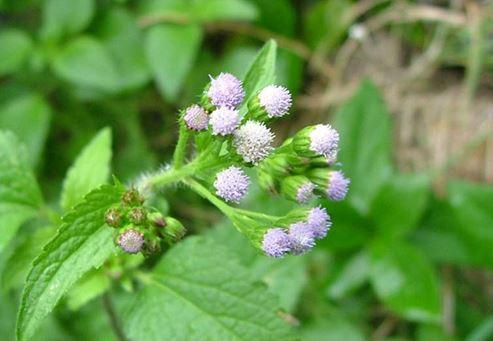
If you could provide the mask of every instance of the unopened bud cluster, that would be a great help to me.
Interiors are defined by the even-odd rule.
[[[140,252],[148,256],[161,250],[161,245],[163,241],[170,244],[182,238],[185,232],[183,225],[177,220],[171,217],[165,217],[154,208],[144,206],[144,199],[136,189],[132,188],[123,193],[120,203],[108,209],[105,214],[105,223],[114,230],[114,240],[116,245],[123,251],[130,254],[135,254]]]

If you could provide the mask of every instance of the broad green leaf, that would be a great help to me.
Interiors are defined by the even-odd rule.
[[[29,165],[26,151],[15,136],[11,132],[0,131],[0,232],[0,252],[15,234],[22,223],[38,214],[42,204],[42,198],[40,190]]]
[[[260,13],[257,18],[256,25],[264,27],[272,31],[288,36],[293,36],[296,29],[296,11],[293,4],[290,0],[271,0],[267,1],[261,0],[249,0],[256,4]]]
[[[43,247],[54,235],[57,230],[53,227],[42,227],[34,231],[30,231],[15,247],[6,262],[1,275],[1,286],[3,290],[8,290],[21,285],[25,280],[33,261],[41,252]]]
[[[356,254],[345,263],[341,271],[330,285],[328,291],[329,296],[334,299],[340,299],[345,297],[349,294],[363,285],[368,281],[370,273],[370,260],[367,252],[363,251]]]
[[[302,339],[304,341],[318,341],[322,340],[327,341],[363,341],[367,339],[362,331],[354,324],[342,316],[333,315],[325,317],[318,316],[315,322],[302,327],[301,333]]]
[[[105,16],[98,34],[101,40],[106,46],[110,54],[112,55],[119,78],[118,85],[120,91],[134,89],[147,83],[151,77],[150,71],[144,51],[143,41],[143,37],[132,14],[122,8],[114,8]]]
[[[243,81],[244,90],[246,94],[244,103],[248,103],[249,99],[257,94],[257,92],[266,86],[274,83],[275,79],[276,58],[277,52],[277,43],[273,40],[266,43],[257,55],[250,67]]]
[[[91,37],[86,36],[82,36],[70,42],[58,53],[53,63],[53,67],[56,74],[63,79],[83,88],[88,88],[91,90],[101,91],[110,93],[118,90],[119,85],[118,83],[119,79],[115,64],[109,51],[101,42]]]
[[[35,165],[39,162],[45,143],[49,128],[51,116],[51,109],[43,98],[36,94],[27,94],[13,99],[5,103],[0,108],[0,129],[10,130],[15,133],[20,140],[26,145],[29,153],[28,155],[31,165]]]
[[[159,89],[163,97],[171,102],[176,99],[180,91],[186,77],[192,67],[202,40],[202,32],[200,27],[196,25],[180,25],[162,24],[150,28],[146,34],[145,43],[145,48],[148,61]]]
[[[413,246],[397,241],[390,243],[383,241],[377,241],[371,245],[370,278],[374,289],[379,298],[394,312],[412,321],[436,323],[440,321],[441,312],[440,291],[438,280],[431,263]]]
[[[458,181],[454,181],[449,184],[449,200],[456,225],[456,233],[461,241],[467,248],[474,263],[493,268],[493,255],[491,251],[493,246],[493,186],[483,184],[479,185]]]
[[[277,339],[288,340],[292,339],[290,327],[277,314],[277,304],[264,285],[252,281],[251,273],[242,266],[222,245],[202,237],[192,237],[180,243],[170,250],[148,278],[148,284],[137,297],[126,316],[124,324],[128,337],[133,340],[161,340],[166,339],[199,340],[265,340]]]
[[[91,20],[95,11],[95,4],[94,0],[73,0],[69,1],[63,0],[45,0],[43,4],[43,23],[41,29],[41,36],[47,39],[58,39],[64,36],[80,32],[87,27]]]
[[[466,341],[484,341],[491,340],[493,337],[493,316],[490,316],[477,327],[466,339]]]
[[[92,269],[100,266],[115,250],[112,238],[112,231],[104,222],[104,215],[107,209],[119,201],[123,191],[123,186],[118,185],[105,185],[89,193],[83,202],[75,207],[62,218],[62,224],[57,234],[44,248],[42,253],[36,258],[26,281],[19,310],[16,333],[19,340],[27,340],[33,335],[41,322],[50,312],[65,292],[84,274]]]
[[[404,235],[414,228],[425,210],[430,191],[429,186],[429,178],[423,174],[399,174],[389,179],[381,188],[372,204],[370,215],[374,220],[379,234],[384,237],[398,237]]]
[[[221,20],[233,20],[238,21],[242,20],[247,21],[254,20],[257,16],[257,9],[251,2],[243,0],[200,0],[195,2],[190,11],[190,15],[193,20],[201,22],[207,22]]]
[[[81,201],[86,194],[93,189],[106,182],[110,174],[111,150],[111,132],[109,128],[105,128],[96,135],[92,140],[81,152],[69,170],[64,181],[63,190],[61,196],[61,207],[66,211]]]
[[[93,299],[99,296],[108,290],[111,284],[109,277],[100,269],[95,269],[90,272],[86,274],[83,278],[74,285],[67,294],[67,303],[68,307],[72,310],[77,310]]]
[[[0,75],[4,75],[15,71],[24,64],[32,48],[32,42],[30,37],[23,31],[16,29],[8,29],[0,31]]]
[[[341,136],[339,161],[344,165],[344,172],[351,180],[348,199],[355,208],[361,213],[367,213],[373,199],[389,176],[392,168],[390,159],[391,149],[391,128],[389,114],[375,85],[369,81],[364,81],[355,95],[336,114],[336,125]]]
[[[421,324],[418,328],[416,339],[418,341],[433,341],[442,340],[453,341],[457,341],[458,339],[451,335],[447,335],[441,326],[425,324]]]

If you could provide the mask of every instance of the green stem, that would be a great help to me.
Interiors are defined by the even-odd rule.
[[[183,181],[186,184],[199,195],[206,199],[214,205],[223,213],[227,216],[232,216],[234,208],[231,207],[218,198],[198,182],[192,179],[187,179]]]
[[[239,213],[242,214],[243,214],[252,218],[261,219],[265,221],[272,222],[276,221],[277,220],[281,218],[279,217],[270,215],[258,212],[240,209],[235,208],[234,210]]]
[[[187,144],[190,134],[188,130],[184,124],[180,124],[179,135],[177,144],[174,152],[173,159],[173,168],[175,169],[179,169],[183,166],[187,145]]]
[[[167,185],[171,183],[177,182],[181,180],[194,174],[197,170],[197,164],[194,162],[192,162],[178,169],[173,168],[169,170],[159,173],[153,176],[148,180],[150,187],[154,188],[155,187],[159,187]]]

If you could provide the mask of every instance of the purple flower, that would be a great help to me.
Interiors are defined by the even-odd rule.
[[[192,130],[200,131],[206,129],[208,124],[209,118],[207,114],[203,108],[197,105],[193,105],[186,109],[186,112],[183,118],[188,128]]]
[[[232,134],[235,131],[239,124],[239,112],[235,110],[226,108],[227,107],[221,107],[212,112],[210,116],[209,123],[212,128],[212,135],[219,135],[223,136]]]
[[[133,254],[138,253],[142,249],[144,242],[144,237],[142,233],[138,231],[133,229],[129,229],[120,234],[118,238],[118,244],[123,251],[127,253]]]
[[[339,133],[328,124],[324,125],[320,124],[315,126],[313,130],[310,133],[310,149],[317,154],[322,155],[326,157],[332,162],[336,157],[338,148],[339,140]]]
[[[326,209],[319,206],[314,208],[310,211],[308,216],[307,223],[311,228],[316,239],[317,238],[324,238],[327,234],[328,230],[331,226],[331,222],[330,217],[327,212]]]
[[[210,99],[212,104],[218,107],[236,108],[242,101],[245,95],[242,85],[241,81],[229,73],[222,73],[215,78],[211,78],[211,82],[207,94]]]
[[[314,195],[313,190],[314,192],[315,186],[312,182],[308,181],[301,185],[298,189],[296,195],[296,199],[298,203],[302,204],[306,203],[312,199]]]
[[[315,244],[315,236],[312,227],[308,224],[304,222],[298,222],[290,225],[289,230],[289,237],[291,237],[292,244],[291,245],[291,253],[298,255],[302,254],[310,250]]]
[[[274,139],[274,134],[266,127],[264,123],[249,120],[235,132],[233,143],[238,154],[242,156],[244,161],[256,164],[261,161],[273,151],[272,143]]]
[[[232,166],[224,170],[223,170],[217,174],[214,184],[213,184],[216,190],[216,194],[228,202],[232,202],[237,203],[244,197],[247,192],[249,184],[249,180],[248,176],[244,173],[242,169]]]
[[[348,191],[348,187],[350,183],[350,180],[344,177],[343,173],[339,171],[332,171],[330,175],[329,182],[327,190],[327,197],[332,200],[336,201],[340,201],[344,199]]]
[[[269,85],[262,90],[259,94],[258,97],[260,105],[264,108],[267,113],[268,117],[272,118],[277,117],[281,117],[287,114],[290,108],[292,103],[291,96],[289,92],[285,87],[273,85]]]
[[[291,247],[291,239],[282,228],[270,228],[264,235],[262,243],[262,248],[265,253],[269,256],[278,258],[283,257],[286,253],[290,251]]]

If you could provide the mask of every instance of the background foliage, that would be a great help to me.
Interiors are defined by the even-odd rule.
[[[478,90],[488,92],[491,76],[491,8],[479,2],[416,1],[162,0],[0,0],[0,336],[7,341],[14,338],[16,317],[19,311],[17,336],[43,340],[123,339],[142,340],[165,338],[257,339],[292,338],[334,340],[392,339],[397,340],[487,340],[493,338],[493,253],[493,187],[475,174],[459,179],[452,167],[489,141],[491,129],[473,138],[440,167],[408,166],[402,162],[400,144],[395,143],[402,121],[389,97],[389,80],[394,80],[392,73],[347,75],[348,65],[364,39],[374,42],[378,31],[395,38],[407,53],[401,60],[426,58],[420,73],[421,80],[453,79],[460,85],[461,111],[472,115]],[[271,38],[277,41],[279,52],[262,55],[248,84],[257,84],[259,75],[277,75],[275,82],[287,86],[299,98],[291,116],[275,127],[280,137],[294,132],[307,123],[333,122],[342,135],[340,160],[352,182],[348,200],[340,203],[323,202],[335,222],[328,238],[307,256],[273,261],[259,254],[206,202],[186,191],[167,189],[157,206],[185,221],[189,236],[166,254],[145,260],[137,256],[116,256],[109,231],[94,222],[120,196],[121,185],[106,185],[83,197],[115,174],[124,184],[170,160],[175,143],[177,110],[196,101],[209,76],[225,70],[243,78],[262,45]],[[252,189],[245,206],[279,213],[290,204]],[[411,84],[410,72],[391,87]],[[25,285],[23,304],[18,303]]]

